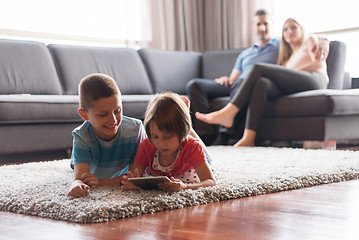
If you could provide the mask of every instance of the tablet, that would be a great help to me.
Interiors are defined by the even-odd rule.
[[[128,179],[130,182],[143,189],[158,189],[158,183],[170,182],[171,180],[166,176],[156,176],[154,177],[146,177],[130,178]]]

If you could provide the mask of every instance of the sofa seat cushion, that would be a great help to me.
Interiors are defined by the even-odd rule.
[[[27,123],[50,123],[83,122],[77,112],[78,107],[79,97],[75,95],[28,95],[0,95],[0,112],[4,114],[0,114],[0,124]]]
[[[359,89],[333,90],[335,89],[324,89],[320,90],[315,90],[302,92],[288,95],[281,97],[274,101],[268,101],[263,118],[290,117],[301,117],[330,116],[359,115]],[[223,107],[228,103],[229,99],[228,97],[222,97],[211,100],[211,111],[217,110]]]
[[[7,114],[0,114],[0,124],[31,123],[55,123],[80,122],[84,121],[80,117],[77,112],[79,105],[79,99],[78,95],[34,95],[21,94],[17,95],[0,95],[0,111]],[[143,120],[147,106],[153,95],[122,95],[123,109],[124,116],[125,115]]]
[[[19,40],[8,40],[2,39],[0,42],[0,64],[1,68],[0,75],[0,94],[61,94],[61,85],[49,50],[43,43]]]
[[[312,116],[329,116],[348,115],[359,114],[359,89],[336,90],[332,89],[324,89],[320,90],[316,90],[308,91],[292,94],[278,98],[275,102],[268,102],[264,116],[267,117],[289,117]]]
[[[109,75],[117,82],[122,94],[151,94],[153,91],[151,84],[143,63],[137,51],[133,49],[127,48],[94,47],[88,46],[76,46],[55,44],[48,46],[53,56],[55,64],[59,72],[59,77],[63,84],[64,93],[71,95],[78,94],[78,84],[82,78],[89,74],[96,73],[101,73]]]

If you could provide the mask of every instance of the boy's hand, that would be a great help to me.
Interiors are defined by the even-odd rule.
[[[159,183],[158,185],[159,189],[163,190],[164,191],[169,191],[174,192],[182,190],[187,188],[186,184],[184,183],[180,180],[173,177],[171,177],[171,182]]]
[[[89,195],[90,187],[82,181],[80,180],[75,180],[71,185],[69,189],[69,191],[67,195],[69,197],[83,197]]]
[[[92,188],[95,188],[99,186],[99,181],[95,175],[87,172],[83,174],[82,174],[81,178],[84,183],[85,183]]]
[[[127,179],[130,178],[139,177],[139,174],[138,169],[135,169],[134,174],[130,171],[128,171],[127,175],[123,175],[122,178],[121,184],[122,184],[121,188],[124,190],[131,190],[140,189],[140,188],[136,186]]]

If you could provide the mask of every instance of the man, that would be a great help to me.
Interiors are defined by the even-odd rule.
[[[189,82],[186,87],[187,93],[191,101],[191,109],[192,113],[200,112],[202,113],[206,113],[210,112],[209,103],[212,99],[219,97],[228,96],[232,98],[243,81],[249,74],[254,64],[260,62],[271,63],[275,64],[277,60],[279,45],[279,40],[271,37],[271,28],[272,22],[270,17],[265,10],[259,10],[255,13],[254,22],[254,26],[258,40],[258,42],[253,46],[242,51],[237,58],[233,69],[229,77],[225,76],[213,80],[203,79],[194,79]],[[219,131],[220,133],[212,145],[226,145],[230,137],[234,132],[234,127],[228,129],[220,125]],[[193,121],[196,132],[205,140],[208,136],[203,135],[213,126],[200,121],[194,117]]]

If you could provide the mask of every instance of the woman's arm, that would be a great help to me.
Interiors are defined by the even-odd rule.
[[[328,46],[328,50],[325,49],[326,45],[316,36],[313,35],[308,38],[304,44],[305,44],[306,50],[309,56],[311,61],[306,64],[299,69],[304,71],[313,72],[319,71],[323,69],[326,69],[326,65],[325,61],[327,57],[327,54],[323,53],[328,51],[329,49],[329,43]]]

